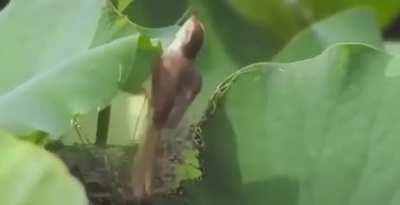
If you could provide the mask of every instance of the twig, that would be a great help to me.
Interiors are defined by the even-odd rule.
[[[79,120],[77,116],[74,116],[72,120],[73,127],[75,131],[78,136],[78,137],[82,144],[91,144],[90,140],[83,134],[82,135],[82,131],[81,126]]]
[[[192,13],[192,9],[189,7],[176,22],[175,25],[181,26],[189,17]]]
[[[101,147],[105,147],[107,143],[108,134],[110,119],[111,109],[111,105],[109,105],[99,112],[98,117],[97,125],[97,129],[96,136],[95,145]]]
[[[133,140],[135,140],[139,126],[139,124],[141,120],[145,107],[146,101],[147,103],[147,97],[148,99],[146,92],[146,90],[143,98],[143,101],[139,109],[140,109],[138,116],[136,119],[136,120],[133,133],[132,138],[133,136]]]

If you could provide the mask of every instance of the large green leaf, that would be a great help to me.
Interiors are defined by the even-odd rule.
[[[195,188],[194,194],[200,189],[201,196],[194,195],[193,204],[226,204],[330,204],[334,205],[345,204],[399,204],[397,193],[399,192],[400,168],[397,162],[400,158],[396,153],[400,140],[397,136],[400,131],[396,123],[400,115],[397,111],[400,82],[399,75],[400,59],[378,50],[362,45],[335,45],[316,57],[303,61],[285,64],[260,63],[247,67],[228,81],[229,90],[224,95],[221,105],[203,127],[205,141],[207,146],[204,155],[206,173],[201,186]]]
[[[74,115],[86,113],[108,104],[119,88],[119,84],[128,80],[130,89],[135,90],[148,75],[151,69],[138,65],[150,62],[156,57],[152,53],[158,54],[160,49],[146,37],[141,36],[135,31],[116,37],[124,37],[119,39],[110,38],[94,45],[95,38],[102,29],[107,29],[100,20],[106,5],[103,1],[96,0],[84,1],[42,1],[38,3],[34,1],[24,2],[20,0],[14,0],[0,14],[0,41],[5,42],[0,51],[0,56],[4,59],[0,63],[3,74],[0,83],[0,127],[19,134],[26,134],[36,130],[41,130],[57,137],[66,132],[70,125],[70,121]],[[135,57],[137,53],[141,54],[144,49],[147,55],[141,55],[140,63]],[[38,11],[42,15],[35,15]],[[46,30],[46,36],[42,34]]]
[[[51,154],[27,142],[21,141],[6,134],[0,132],[0,147],[1,151],[0,164],[0,204],[15,205],[52,205],[56,204],[61,205],[86,205],[88,202],[83,188],[76,179],[69,175],[67,168],[62,164],[60,160],[56,158]]]
[[[135,53],[138,36],[133,36],[122,39],[106,45],[92,49],[64,64],[59,65],[47,72],[30,79],[19,86],[10,92],[8,92],[0,97],[0,123],[1,127],[10,130],[24,133],[36,129],[42,130],[50,133],[54,136],[58,136],[67,130],[70,125],[70,120],[76,114],[85,113],[97,107],[103,106],[108,103],[115,94],[118,88],[118,80],[122,69],[129,69],[129,66],[133,59]]]
[[[273,61],[284,62],[288,62],[312,57],[319,54],[329,46],[335,43],[355,43],[355,42],[368,44],[377,47],[382,47],[382,42],[378,27],[374,16],[374,12],[368,9],[352,9],[323,20],[314,24],[300,33],[296,36],[273,58]],[[198,59],[198,66],[202,73],[204,82],[202,91],[190,111],[195,116],[193,119],[197,120],[199,115],[203,110],[209,99],[210,94],[212,93],[219,82],[234,70],[237,70],[241,65],[241,61],[231,55],[229,50],[236,49],[243,53],[252,52],[262,53],[267,48],[250,51],[245,49],[230,47],[229,43],[225,43],[221,38],[225,37],[219,32],[218,28],[222,22],[217,25],[217,21],[223,21],[223,17],[213,17],[214,9],[209,7],[214,4],[206,6],[194,0],[193,4],[199,13],[205,24],[207,33],[205,45],[201,54]],[[243,33],[242,38],[252,38]],[[357,26],[357,33],[353,30],[355,23]],[[257,39],[252,39],[258,43]]]
[[[2,69],[2,77],[0,81],[0,95],[15,88],[21,83],[28,80],[34,76],[44,72],[67,59],[84,51],[88,48],[94,35],[101,9],[104,3],[104,0],[94,0],[82,1],[78,0],[66,1],[60,1],[46,0],[38,2],[35,1],[11,0],[7,7],[0,14],[0,41],[2,44],[0,51],[1,60],[0,65]]]

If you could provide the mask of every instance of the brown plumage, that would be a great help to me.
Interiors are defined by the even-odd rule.
[[[152,76],[152,85],[150,101],[152,112],[152,122],[147,131],[144,141],[139,150],[136,156],[133,177],[133,194],[136,199],[140,199],[147,198],[153,194],[153,188],[154,178],[157,173],[157,160],[163,153],[162,147],[160,141],[162,130],[165,128],[176,128],[181,120],[188,107],[200,91],[201,87],[201,75],[194,65],[194,60],[203,43],[204,30],[202,25],[194,15],[185,22],[185,23],[178,32],[175,39],[168,48],[164,51],[154,69]]]

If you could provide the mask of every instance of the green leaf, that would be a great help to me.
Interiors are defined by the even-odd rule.
[[[198,150],[193,149],[191,150],[184,150],[183,157],[184,155],[185,162],[180,166],[178,166],[177,171],[177,179],[176,179],[178,188],[181,185],[182,181],[194,180],[198,179],[202,176],[202,172],[200,170],[200,164],[198,158],[199,153]]]
[[[145,25],[151,27],[163,27],[175,24],[177,20],[180,16],[185,10],[187,6],[187,0],[170,0],[166,1],[158,0],[136,0],[131,4],[124,10],[124,14],[125,14],[131,19],[135,22],[141,25]]]
[[[385,42],[385,48],[388,52],[393,54],[396,55],[400,55],[400,44],[399,42],[395,42],[391,41],[393,42]]]
[[[319,54],[329,46],[336,43],[364,43],[378,48],[382,48],[383,43],[380,32],[377,25],[374,14],[372,10],[362,9],[352,9],[340,13],[314,24],[309,28],[301,32],[296,36],[274,57],[274,61],[283,62],[297,61],[313,57]],[[354,25],[357,25],[357,29],[354,29]]]
[[[0,65],[3,74],[0,83],[0,95],[12,90],[22,82],[26,81],[34,76],[42,73],[63,62],[68,58],[72,57],[86,50],[89,46],[96,30],[96,23],[100,15],[104,0],[91,0],[85,1],[75,0],[69,1],[55,0],[44,0],[39,3],[32,1],[12,0],[5,9],[0,12],[0,41],[2,45],[0,49],[0,54],[1,58]]]
[[[309,28],[301,32],[290,41],[287,46],[276,55],[276,48],[283,44],[282,42],[278,43],[273,41],[280,38],[263,35],[261,39],[253,35],[263,33],[254,28],[246,28],[250,24],[236,16],[219,1],[192,1],[193,9],[198,12],[201,19],[204,22],[206,31],[206,40],[202,52],[197,61],[198,67],[201,70],[204,82],[203,89],[190,112],[195,120],[199,119],[199,111],[202,112],[217,84],[234,70],[238,69],[246,63],[254,63],[254,61],[263,61],[272,59],[279,62],[287,62],[304,59],[320,54],[325,49],[329,46],[335,43],[365,43],[374,46],[378,48],[382,48],[382,42],[374,13],[369,9],[352,9],[320,21],[313,25]],[[254,57],[247,58],[246,55],[250,55]],[[354,25],[357,25],[357,30],[354,29]],[[275,55],[274,59],[270,55]],[[232,52],[238,52],[236,55]]]
[[[27,134],[28,135],[16,136],[19,137],[20,139],[36,144],[34,145],[44,146],[48,144],[50,142],[48,133],[38,130],[36,130],[31,133]]]
[[[98,24],[95,35],[90,45],[93,47],[104,44],[116,39],[138,33],[137,26],[133,24],[125,17],[121,15],[117,8],[108,0],[106,6],[102,8],[100,17],[98,21]]]
[[[274,34],[270,29],[261,27],[245,19],[228,6],[226,1],[216,0],[192,0],[190,5],[193,12],[196,12],[205,26],[206,34],[206,46],[202,49],[216,49],[218,53],[223,53],[226,57],[214,63],[213,68],[221,70],[225,60],[235,64],[231,69],[238,69],[251,63],[262,61],[270,60],[273,55],[285,44],[286,40],[281,36]]]
[[[307,60],[285,64],[260,63],[247,67],[236,76],[214,116],[207,121],[203,131],[207,146],[205,157],[208,177],[204,183],[219,185],[219,195],[222,200],[241,201],[241,204],[356,204],[399,204],[397,195],[400,166],[396,163],[400,158],[395,154],[400,142],[397,136],[400,131],[396,125],[398,97],[400,82],[397,75],[388,75],[389,68],[399,68],[400,63],[399,59],[381,51],[362,45],[337,45],[328,49],[318,56]],[[231,174],[219,177],[229,169]]]
[[[93,109],[106,105],[116,93],[118,89],[118,79],[124,69],[129,70],[135,53],[138,36],[134,36],[118,40],[114,42],[88,51],[64,63],[57,66],[48,72],[38,75],[23,83],[13,90],[5,94],[0,97],[0,127],[20,133],[24,133],[36,129],[48,132],[53,136],[59,136],[65,132],[70,125],[70,120],[74,115],[88,112]]]
[[[263,27],[267,27],[272,31],[286,39],[288,39],[295,33],[303,28],[309,23],[310,19],[307,8],[303,8],[302,4],[297,1],[290,1],[272,0],[260,0],[262,1],[252,0],[247,1],[241,0],[229,0],[228,3],[237,11],[245,17],[253,21],[259,25]]]
[[[301,32],[290,41],[287,46],[278,53],[273,59],[273,61],[282,62],[287,62],[309,58],[319,54],[329,46],[335,43],[363,43],[372,45],[378,48],[382,48],[382,42],[373,12],[367,9],[352,9],[320,21]],[[224,41],[220,40],[222,36],[217,33],[217,26],[208,14],[214,10],[196,1],[198,10],[205,24],[206,30],[206,42],[198,61],[198,66],[202,73],[204,82],[202,91],[190,111],[194,121],[200,119],[201,114],[205,108],[210,96],[214,91],[216,86],[220,81],[242,65],[231,56],[227,50],[231,50]],[[355,24],[358,26],[357,32],[353,30]],[[245,53],[252,51],[242,51],[242,48],[235,48]],[[248,37],[258,43],[257,39],[253,39]],[[246,38],[244,33],[241,38]],[[253,52],[258,50],[254,48]]]
[[[62,162],[51,154],[37,147],[30,143],[22,141],[3,133],[0,133],[0,147],[2,154],[0,158],[0,203],[10,205],[52,205],[56,204],[63,205],[86,205],[88,202],[83,188],[76,179],[69,175],[67,168],[62,163]]]
[[[133,1],[134,0],[112,0],[112,1],[118,10],[121,11],[125,10]]]
[[[230,5],[246,18],[251,20],[261,26],[269,28],[272,31],[287,39],[289,38],[298,31],[314,22],[327,17],[339,11],[355,7],[368,7],[373,9],[377,13],[380,24],[384,26],[389,24],[400,12],[400,4],[395,0],[384,0],[380,1],[368,0],[348,0],[326,1],[314,0],[292,1],[270,0],[229,0]]]
[[[127,92],[134,93],[139,93],[143,88],[143,83],[149,76],[149,72],[153,68],[154,64],[154,60],[158,59],[161,53],[161,44],[153,44],[149,38],[141,37],[138,41],[138,46],[139,48],[132,66],[132,67],[136,69],[131,69],[131,73],[125,75],[126,79],[122,80],[125,82],[121,85],[121,89]]]
[[[376,12],[380,25],[384,26],[389,24],[393,19],[397,17],[400,11],[400,4],[395,0],[384,0],[380,1],[368,0],[347,0],[329,1],[307,0],[305,2],[305,6],[309,8],[313,11],[315,18],[323,18],[328,16],[336,12],[341,10],[346,9],[353,7],[367,7],[371,8]]]
[[[154,57],[150,52],[159,53],[159,46],[139,42],[150,42],[147,37],[141,36],[135,32],[126,33],[120,38],[111,38],[95,45],[93,43],[101,28],[106,29],[103,25],[100,17],[106,6],[103,1],[94,0],[86,1],[70,1],[66,4],[62,1],[43,1],[39,4],[31,1],[27,3],[20,0],[15,0],[0,14],[0,40],[6,43],[0,50],[0,56],[5,59],[0,64],[5,74],[0,81],[0,128],[22,135],[27,135],[35,130],[39,130],[49,133],[53,138],[58,137],[66,132],[70,126],[70,121],[73,116],[86,113],[104,106],[110,102],[125,79],[137,82],[129,88],[135,90],[150,72],[150,68],[136,66],[135,56],[143,48],[148,50],[148,58],[141,56],[142,65],[146,60],[153,63]],[[49,31],[44,39],[43,31]],[[61,12],[54,8],[65,8]],[[41,15],[34,14],[41,11]],[[48,16],[56,16],[49,19]]]
[[[129,20],[127,16],[126,16],[114,6],[111,2],[107,2],[107,5],[102,9],[101,13],[102,13],[98,23],[98,27],[94,38],[91,46],[95,46],[103,44],[119,38],[128,36],[134,34],[140,33],[147,36],[152,38],[153,41],[161,41],[162,45],[164,48],[173,40],[174,34],[178,29],[178,26],[171,26],[160,28],[149,28],[138,25]]]

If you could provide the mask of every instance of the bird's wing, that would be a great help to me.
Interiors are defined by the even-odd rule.
[[[171,111],[168,118],[166,127],[171,128],[176,128],[183,117],[186,111],[197,95],[200,91],[202,83],[201,75],[197,70],[192,68],[190,72],[186,72],[180,84],[179,83],[179,88],[175,98],[174,99],[174,103]]]
[[[161,61],[158,66],[154,69],[152,77],[152,87],[151,102],[153,109],[153,120],[156,127],[160,129],[164,126],[168,118],[168,116],[174,104],[174,98],[176,95],[178,83],[175,75],[172,75],[168,69],[165,69],[163,62]]]

